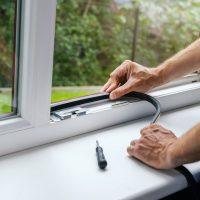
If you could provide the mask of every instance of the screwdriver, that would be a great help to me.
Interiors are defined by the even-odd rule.
[[[107,165],[107,162],[103,153],[103,148],[99,146],[99,142],[97,140],[96,142],[96,146],[97,144],[96,151],[97,159],[99,168],[101,169],[105,169]]]

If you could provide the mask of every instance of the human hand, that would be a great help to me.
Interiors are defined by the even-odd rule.
[[[101,92],[111,92],[110,97],[112,99],[116,99],[132,91],[143,92],[149,91],[151,89],[159,85],[158,73],[156,68],[152,68],[152,69],[145,67],[134,62],[127,60],[126,60],[110,74],[110,78],[101,90]]]
[[[130,156],[134,157],[150,166],[151,166],[158,169],[168,169],[176,167],[178,164],[175,159],[174,154],[173,148],[176,144],[177,138],[171,131],[166,129],[161,126],[156,124],[153,124],[149,126],[144,128],[140,131],[141,136],[139,140],[134,140],[129,144],[131,145],[127,148],[127,152],[128,152]]]

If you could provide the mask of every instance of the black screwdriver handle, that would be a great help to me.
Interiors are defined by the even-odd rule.
[[[100,169],[105,169],[107,165],[107,162],[103,153],[103,149],[99,146],[97,148],[96,146],[96,151],[97,157],[98,165]]]

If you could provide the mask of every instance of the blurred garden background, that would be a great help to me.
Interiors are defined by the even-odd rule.
[[[198,38],[200,30],[200,0],[91,0],[57,0],[57,11],[55,41],[54,60],[52,90],[52,102],[76,97],[98,92],[100,87],[105,83],[109,76],[110,72],[127,59],[133,60],[149,67],[155,67],[166,59]],[[0,9],[0,109],[0,113],[10,112],[11,105],[12,69],[13,40],[14,8],[14,0],[1,0]]]

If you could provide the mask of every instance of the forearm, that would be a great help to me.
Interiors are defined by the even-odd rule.
[[[159,82],[157,86],[164,84],[190,73],[200,69],[200,39],[197,40],[189,46],[171,58],[167,60],[159,66],[156,69],[157,75],[159,79]]]
[[[178,138],[176,142],[172,145],[170,150],[172,158],[172,160],[176,166],[184,164],[189,163],[200,160],[200,123],[199,123],[187,132],[182,137]]]

